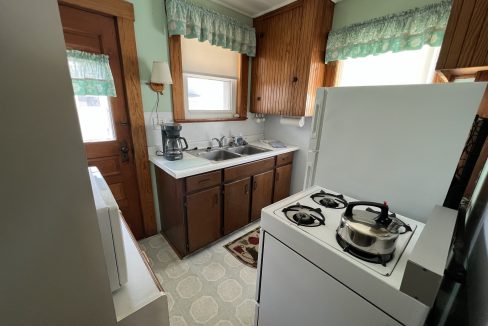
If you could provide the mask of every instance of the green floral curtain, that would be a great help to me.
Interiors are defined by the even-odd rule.
[[[109,56],[102,54],[96,54],[74,50],[67,50],[68,63],[74,91],[75,95],[109,96],[116,97],[115,87],[109,63]]]
[[[232,18],[211,10],[204,8],[186,0],[166,0],[166,9],[169,35],[182,35],[187,38],[196,38],[201,42],[207,41],[213,45],[219,46],[228,49],[254,57],[256,52],[256,40],[255,29],[239,22]]]
[[[451,8],[451,0],[445,0],[440,2],[432,4],[426,6],[382,17],[349,26],[330,33],[328,38],[325,61],[328,62],[350,58],[365,57],[369,55],[376,55],[390,51],[396,52],[419,49],[425,45],[436,46],[440,46],[442,43]]]

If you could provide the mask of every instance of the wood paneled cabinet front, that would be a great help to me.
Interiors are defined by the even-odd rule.
[[[456,76],[469,75],[473,75],[480,71],[488,70],[488,1],[484,0],[453,0],[451,11],[436,69],[441,71],[449,80]]]
[[[188,237],[188,251],[192,252],[220,238],[221,234],[221,188],[220,185],[194,194],[187,195],[186,198],[187,221]]]
[[[252,181],[252,196],[251,221],[253,221],[260,218],[262,208],[263,208],[269,205],[273,202],[273,187],[274,171],[270,170],[260,174],[253,176]]]
[[[244,226],[249,223],[250,204],[251,194],[250,190],[251,182],[251,178],[248,177],[243,179],[229,183],[224,185],[224,212],[223,233],[226,235]]]
[[[162,232],[180,257],[185,256],[205,246],[259,218],[263,207],[267,206],[275,201],[288,196],[290,187],[293,153],[287,153],[278,156],[189,177],[176,179],[157,167],[156,175]]]
[[[252,61],[251,84],[251,112],[278,115],[301,116],[312,116],[316,90],[324,84],[326,66],[324,62],[327,35],[331,28],[334,6],[330,0],[299,0],[281,8],[254,19],[254,26],[256,30],[257,40],[256,56]]]
[[[275,173],[274,187],[273,202],[276,202],[289,196],[292,171],[292,164],[288,164],[283,166],[276,168]]]

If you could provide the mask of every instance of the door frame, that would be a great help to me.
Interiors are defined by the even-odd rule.
[[[154,201],[150,171],[144,116],[140,84],[139,70],[135,36],[134,25],[135,18],[133,4],[123,0],[59,0],[57,3],[89,11],[114,17],[118,33],[118,42],[120,50],[122,68],[123,82],[126,93],[126,102],[130,124],[137,180],[145,236],[148,237],[157,233],[157,228],[155,214]]]

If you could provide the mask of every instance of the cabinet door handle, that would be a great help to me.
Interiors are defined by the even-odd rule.
[[[298,82],[298,77],[294,76],[292,80],[293,84],[294,83]]]
[[[218,194],[215,194],[214,197],[214,205],[217,205],[218,203]]]
[[[244,193],[247,194],[248,194],[249,186],[247,183],[244,188]]]
[[[256,190],[257,188],[257,181],[254,181],[253,184],[253,190]]]
[[[280,173],[276,172],[276,175],[275,178],[277,182],[279,179],[279,174]]]
[[[208,178],[206,179],[201,180],[197,183],[201,184],[205,183],[211,180]]]

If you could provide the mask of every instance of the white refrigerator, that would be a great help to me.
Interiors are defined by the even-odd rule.
[[[392,210],[420,221],[424,223],[435,205],[442,205],[486,87],[486,83],[461,83],[453,84],[325,88],[319,89],[317,94],[305,175],[305,189],[316,184],[358,199],[379,202],[388,201]]]

